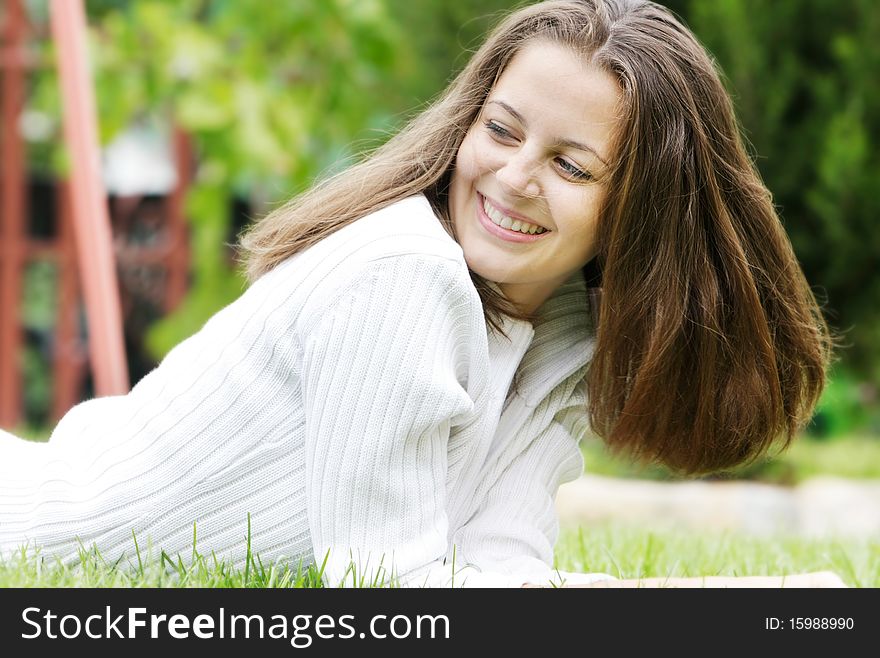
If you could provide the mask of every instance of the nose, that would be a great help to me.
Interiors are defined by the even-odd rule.
[[[541,195],[541,188],[537,176],[539,164],[536,158],[529,154],[525,148],[521,148],[515,153],[509,155],[507,159],[496,171],[496,178],[506,191],[513,195],[528,197],[536,197]]]

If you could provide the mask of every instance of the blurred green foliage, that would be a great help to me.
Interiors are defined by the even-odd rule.
[[[824,439],[866,431],[880,435],[880,414],[878,410],[877,389],[872,383],[861,380],[854,376],[852,370],[839,367],[831,375],[829,382],[824,391],[811,424],[808,428],[808,433],[815,438]]]
[[[229,205],[232,194],[249,199],[257,216],[380,141],[449,82],[499,13],[520,4],[505,0],[468,0],[421,2],[406,0],[298,0],[292,3],[249,0],[89,0],[92,46],[102,138],[107,140],[149,113],[177,122],[193,136],[200,162],[188,201],[194,260],[193,287],[183,306],[153,329],[150,345],[158,358],[243,290],[229,251],[219,246],[234,241]],[[877,276],[880,236],[874,224],[880,213],[880,153],[880,14],[874,0],[668,0],[665,4],[679,14],[718,59],[761,173],[771,189],[806,274],[845,344],[812,432],[818,435],[845,433],[878,422],[876,393],[880,378],[880,281]],[[38,76],[31,104],[56,118],[60,111],[57,86],[50,64]],[[62,167],[55,140],[31,146],[38,159]],[[29,3],[37,17],[46,0]]]
[[[41,339],[50,335],[55,321],[55,311],[57,307],[57,268],[55,263],[43,260],[30,263],[24,274],[25,303],[22,308],[22,325],[37,339],[28,341],[22,355],[21,367],[26,385],[24,389],[24,403],[28,419],[40,419],[48,417],[52,400],[52,381],[48,346]]]
[[[351,155],[351,143],[366,139],[366,130],[390,126],[401,79],[411,58],[403,57],[397,29],[380,0],[323,0],[319,2],[264,2],[260,0],[138,0],[130,2],[99,2],[92,7],[91,49],[102,140],[106,142],[134,123],[155,114],[182,127],[194,140],[199,165],[185,206],[192,228],[193,286],[181,307],[154,327],[148,342],[157,358],[200,327],[211,314],[240,294],[245,284],[234,267],[227,245],[234,242],[229,207],[233,194],[250,199],[261,214],[267,205],[287,198]],[[51,66],[43,69],[33,99],[34,108],[55,116],[59,111],[58,84]],[[54,167],[64,167],[62,154],[56,148],[45,157]]]

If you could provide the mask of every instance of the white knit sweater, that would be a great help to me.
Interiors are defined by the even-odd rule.
[[[577,442],[586,428],[584,375],[591,348],[584,280],[578,274],[545,303],[535,324],[506,320],[508,339],[487,331],[480,302],[458,244],[443,230],[426,199],[417,195],[365,217],[278,266],[176,348],[126,396],[93,399],[74,408],[60,421],[47,444],[30,443],[0,432],[0,556],[27,542],[69,563],[76,562],[79,544],[96,545],[107,560],[134,556],[133,531],[141,544],[187,559],[192,553],[193,523],[197,532],[197,551],[244,564],[248,513],[251,517],[251,548],[265,564],[278,560],[326,565],[325,580],[331,585],[391,579],[405,586],[512,586],[561,578],[550,566],[558,529],[553,500],[559,484],[579,476],[583,466]],[[568,581],[589,582],[605,575],[561,574]]]

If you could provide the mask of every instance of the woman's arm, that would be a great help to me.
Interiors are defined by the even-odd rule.
[[[539,405],[533,410],[511,436],[504,437],[504,445],[475,494],[477,505],[474,515],[455,533],[453,540],[464,559],[486,569],[502,571],[520,579],[518,585],[529,582],[544,586],[572,583],[584,584],[613,578],[605,573],[569,573],[553,569],[553,551],[558,532],[558,523],[554,502],[559,485],[577,477],[583,472],[583,461],[576,439],[586,426],[584,418],[585,392],[577,374],[561,384]]]
[[[478,332],[485,332],[479,302],[463,263],[432,255],[407,254],[374,261],[359,269],[346,291],[305,321],[302,374],[306,440],[306,484],[309,524],[317,566],[325,564],[324,577],[329,586],[395,582],[407,586],[501,585],[505,577],[476,571],[459,561],[447,564],[448,524],[446,508],[447,444],[453,419],[474,410],[465,382],[475,362],[473,351]]]

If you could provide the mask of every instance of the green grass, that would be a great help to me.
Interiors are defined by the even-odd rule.
[[[111,562],[104,558],[97,549],[80,546],[78,561],[71,565],[66,565],[57,560],[46,558],[23,547],[20,552],[7,561],[0,561],[0,587],[158,587],[259,588],[314,588],[322,586],[323,565],[319,570],[313,565],[286,566],[277,564],[265,565],[258,555],[253,554],[250,547],[250,518],[248,518],[245,568],[235,568],[213,555],[207,557],[196,550],[196,527],[193,533],[193,549],[185,561],[182,555],[170,556],[162,550],[155,554],[149,546],[144,551],[133,533],[131,555]]]
[[[6,562],[0,562],[0,587],[76,587],[121,588],[156,587],[257,588],[300,588],[320,586],[320,575],[313,566],[303,569],[276,566],[263,567],[257,563],[249,565],[250,569],[234,569],[225,563],[203,558],[195,563],[186,564],[181,560],[162,555],[139,566],[130,562],[108,563],[98,552],[82,550],[78,564],[66,566],[52,560],[19,555]]]
[[[619,578],[723,576],[766,576],[821,571],[834,571],[851,587],[880,587],[880,538],[860,540],[808,539],[797,537],[761,538],[734,533],[696,532],[657,528],[651,529],[609,523],[588,527],[563,527],[556,551],[556,567],[563,571],[606,573]]]
[[[807,437],[797,438],[787,452],[778,455],[715,477],[727,479],[745,479],[783,485],[794,485],[816,475],[828,475],[858,479],[880,479],[880,437],[853,435],[839,438],[819,440]],[[628,478],[640,478],[656,480],[680,479],[673,476],[665,469],[658,466],[638,467],[623,459],[612,456],[597,437],[582,442],[586,473]]]
[[[815,540],[796,537],[758,538],[734,533],[688,532],[658,528],[630,527],[613,522],[589,527],[563,527],[557,547],[556,567],[562,571],[603,572],[620,578],[769,575],[778,575],[829,570],[839,574],[850,587],[880,587],[880,540]],[[137,549],[130,560],[109,563],[94,550],[81,550],[79,564],[69,566],[21,554],[0,565],[0,587],[114,587],[307,588],[321,587],[321,570],[312,566],[264,566],[258,556],[250,555],[245,568],[236,569],[213,558],[194,553],[190,561],[160,553],[154,560]],[[379,584],[362,582],[361,586],[370,587]]]

